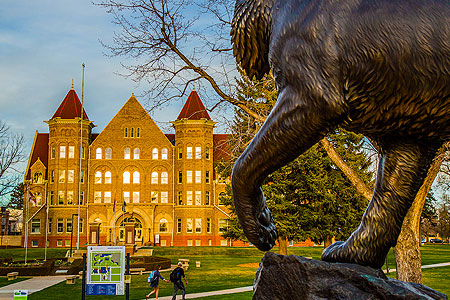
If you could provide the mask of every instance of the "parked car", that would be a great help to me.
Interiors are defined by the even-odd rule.
[[[433,238],[435,239],[430,239],[430,241],[428,242],[433,243],[441,243],[442,245],[443,241],[441,239]]]

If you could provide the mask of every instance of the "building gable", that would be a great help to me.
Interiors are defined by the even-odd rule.
[[[31,179],[31,173],[30,171],[32,167],[39,159],[46,169],[48,165],[48,153],[49,133],[39,133],[36,131],[30,156],[29,157],[28,163],[26,171],[25,178],[27,180]],[[44,174],[45,178],[47,178],[47,174]]]

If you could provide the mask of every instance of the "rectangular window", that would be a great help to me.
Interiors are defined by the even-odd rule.
[[[205,193],[205,205],[210,205],[210,193],[211,192],[207,191]]]
[[[128,136],[128,128],[125,128],[124,131],[124,137],[127,138]]]
[[[105,151],[105,159],[111,159],[112,157],[112,149],[110,148],[106,148]]]
[[[183,192],[181,191],[179,191],[178,194],[178,205],[182,205],[183,203],[183,195],[182,197]]]
[[[197,233],[201,233],[201,218],[196,218],[195,221],[195,232]]]
[[[188,159],[192,159],[193,157],[193,147],[187,147],[187,154],[186,158]]]
[[[85,147],[83,147],[85,146],[81,147],[81,155],[82,159],[85,159]]]
[[[67,191],[67,204],[70,205],[74,204],[73,199],[73,191]]]
[[[63,243],[62,245],[62,240],[57,240],[57,247],[62,247]]]
[[[210,158],[210,148],[208,147],[206,147],[205,152],[205,157],[208,161]]]
[[[139,192],[133,192],[133,203],[139,203],[140,199],[139,201]]]
[[[50,181],[52,183],[54,183],[55,171],[56,170],[51,170]]]
[[[186,221],[186,225],[187,231],[188,233],[192,233],[193,231],[193,219],[191,218],[187,218]]]
[[[127,192],[123,192],[123,198],[125,202],[125,203],[129,203],[130,201],[130,192],[126,191]]]
[[[219,219],[218,228],[219,226],[219,232],[221,233],[225,232],[228,226],[228,219]]]
[[[201,171],[195,171],[195,183],[201,183]]]
[[[192,179],[194,178],[192,178],[193,174],[193,171],[187,171],[187,176],[186,183],[192,183]]]
[[[205,180],[206,184],[209,184],[210,182],[210,178],[209,173],[210,175],[209,171],[205,171]]]
[[[183,156],[183,148],[182,147],[178,147],[178,159],[181,160]]]
[[[294,247],[294,241],[293,240],[289,240],[289,242],[288,246],[292,247],[293,245]]]
[[[57,233],[62,233],[64,230],[64,224],[63,219],[57,219]]]
[[[50,197],[49,195],[50,199],[50,204],[53,205],[54,205],[54,191],[50,191]]]
[[[80,179],[80,183],[84,183],[84,172],[85,171],[81,170]]]
[[[187,191],[187,200],[186,204],[188,205],[192,205],[193,203],[193,192],[191,191]]]
[[[190,246],[188,247],[193,246],[193,240],[192,239],[188,239],[187,242],[187,246]]]
[[[65,199],[65,195],[64,191],[59,191],[58,194],[58,204],[60,205],[64,205]]]
[[[51,150],[51,159],[54,159],[55,157],[56,150],[55,147],[52,147]]]
[[[201,246],[201,240],[195,240],[195,246]]]
[[[201,205],[201,191],[195,191],[195,205]]]
[[[60,170],[59,173],[59,183],[64,183],[65,181],[65,170]]]
[[[131,128],[130,137],[134,137],[134,128]]]
[[[161,203],[168,203],[168,192],[161,192]]]
[[[83,205],[84,201],[84,191],[81,191],[80,194],[80,200],[79,198],[80,205]]]
[[[32,240],[32,247],[38,247],[38,240]]]
[[[201,159],[201,147],[195,147],[195,158],[197,159]]]
[[[152,193],[151,191],[151,199],[152,203],[157,203],[158,201],[158,192],[153,191]]]
[[[52,218],[49,218],[48,221],[48,233],[51,233],[52,231]]]
[[[68,147],[69,149],[68,154],[68,158],[74,158],[74,154],[75,148],[74,146],[70,146]]]
[[[83,231],[83,220],[84,219],[80,218],[79,225],[79,232],[82,233]]]
[[[211,219],[209,218],[207,218],[206,229],[207,233],[210,233],[211,231]]]
[[[183,171],[179,171],[178,182],[180,184],[182,184],[183,181],[182,176],[183,178],[182,172]]]
[[[95,191],[97,192],[94,192],[94,203],[101,203],[101,194],[103,194],[99,191]]]
[[[67,182],[69,183],[73,183],[74,181],[74,170],[68,170],[68,178]]]
[[[110,191],[106,191],[105,193],[104,191],[104,203],[111,203],[111,193]]]
[[[181,221],[182,222],[180,218],[178,218],[177,221],[177,233],[181,233],[182,229],[182,225]]]
[[[65,158],[66,154],[66,146],[60,146],[60,153],[59,158]]]
[[[40,233],[40,219],[32,219],[31,224],[31,233]]]
[[[70,218],[66,219],[66,232],[70,233],[70,231],[71,233],[73,228],[72,224],[72,220],[73,219]]]
[[[140,138],[140,130],[139,126],[136,130],[136,137],[139,138]]]

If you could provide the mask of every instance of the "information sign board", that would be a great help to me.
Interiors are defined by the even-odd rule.
[[[28,291],[26,290],[14,290],[13,299],[16,300],[26,300],[28,299],[27,295],[28,297]]]
[[[88,246],[87,257],[87,278],[86,295],[124,295],[124,277],[126,260],[125,262],[125,246]]]

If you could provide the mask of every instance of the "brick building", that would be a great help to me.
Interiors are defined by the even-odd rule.
[[[163,134],[133,94],[99,135],[91,132],[95,126],[84,111],[81,123],[81,104],[76,93],[72,87],[52,117],[47,121],[49,133],[36,132],[25,176],[27,190],[24,201],[29,203],[29,210],[24,212],[24,216],[28,215],[28,247],[44,247],[45,238],[49,247],[68,247],[77,243],[78,225],[80,246],[87,244],[114,245],[125,244],[168,246],[208,246],[230,245],[230,241],[224,240],[219,234],[227,223],[228,215],[225,207],[219,203],[219,194],[224,191],[225,184],[214,171],[215,162],[228,157],[227,146],[227,134],[213,134],[215,123],[211,119],[197,93],[192,91],[177,119],[172,122],[176,134]]]

